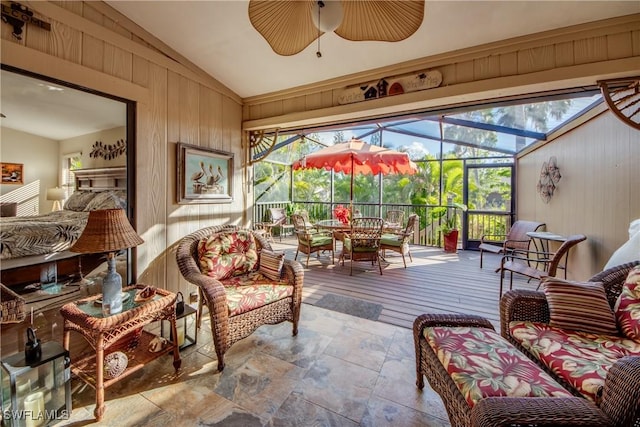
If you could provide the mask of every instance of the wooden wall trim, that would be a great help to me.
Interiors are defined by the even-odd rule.
[[[8,41],[2,40],[0,45],[2,50],[1,62],[4,64],[85,87],[122,98],[146,104],[148,103],[149,95],[148,89],[109,74],[103,73],[69,61]]]
[[[625,16],[571,26],[513,38],[430,56],[335,78],[311,84],[243,99],[244,104],[259,104],[297,96],[306,95],[313,92],[319,92],[353,85],[387,76],[409,73],[418,70],[437,67],[450,64],[470,61],[480,58],[566,42],[570,42],[582,38],[603,36],[627,31],[640,30],[640,13]]]
[[[129,38],[123,36],[50,2],[34,1],[25,1],[26,5],[31,9],[41,15],[44,19],[49,18],[62,23],[98,39],[111,44],[119,48],[150,61],[199,83],[228,97],[242,106],[242,99],[228,88],[207,74],[196,73],[176,60],[155,51]],[[132,22],[122,15],[124,20]]]
[[[324,125],[369,118],[386,116],[437,107],[446,107],[477,103],[485,100],[517,95],[530,94],[568,88],[594,85],[597,79],[622,77],[637,72],[638,57],[585,64],[520,75],[508,76],[463,83],[421,91],[349,104],[313,110],[296,112],[267,118],[243,121],[243,130],[300,128],[313,125]]]

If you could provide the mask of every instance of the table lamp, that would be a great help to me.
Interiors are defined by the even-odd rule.
[[[86,227],[74,245],[69,250],[73,252],[84,253],[100,253],[107,252],[107,273],[103,280],[103,308],[108,306],[111,314],[122,312],[122,278],[117,272],[115,266],[116,252],[142,244],[143,240],[134,230],[122,209],[90,210]]]
[[[53,205],[52,211],[58,211],[62,209],[61,201],[65,199],[65,193],[63,189],[59,187],[55,187],[47,190],[46,200],[50,200],[54,202]]]

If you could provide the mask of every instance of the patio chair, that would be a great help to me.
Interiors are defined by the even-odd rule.
[[[380,241],[384,222],[383,218],[367,217],[355,218],[351,221],[351,230],[345,233],[342,250],[340,257],[343,266],[345,257],[349,256],[350,262],[350,276],[353,272],[353,261],[371,261],[372,265],[378,263],[380,273],[382,276],[382,269],[380,261]]]
[[[531,239],[526,233],[536,231],[541,231],[542,228],[546,227],[545,223],[521,220],[517,220],[511,227],[507,234],[486,234],[481,236],[481,242],[479,246],[480,252],[480,268],[483,268],[483,255],[484,251],[499,254],[507,254],[516,250],[528,250],[530,245]]]
[[[286,213],[284,208],[269,208],[269,214],[270,220],[267,222],[260,222],[255,224],[254,227],[257,230],[263,230],[265,231],[260,233],[266,238],[273,242],[273,229],[278,228],[279,233],[280,241],[282,241],[283,230],[282,225],[286,223],[287,217]]]
[[[250,335],[259,327],[266,324],[276,324],[287,321],[292,323],[292,335],[297,335],[302,295],[304,272],[300,262],[279,258],[281,271],[277,272],[278,254],[267,252],[273,249],[267,240],[252,231],[235,226],[220,225],[203,228],[184,237],[179,241],[176,253],[176,260],[181,274],[188,282],[198,286],[199,300],[196,328],[200,327],[203,304],[208,307],[214,346],[217,357],[219,372],[224,369],[224,355],[234,343]]]
[[[306,210],[299,210],[294,213],[302,217],[304,221],[304,225],[307,230],[311,230],[316,229],[315,225],[310,221],[308,211]],[[292,221],[293,223],[293,218]]]
[[[315,253],[318,258],[320,251],[331,250],[331,261],[334,265],[334,241],[332,231],[320,231],[307,228],[306,223],[302,215],[296,214],[292,214],[291,219],[294,227],[294,231],[297,237],[298,245],[294,259],[297,260],[297,255],[301,252],[307,255],[306,266],[308,269],[308,265],[310,254]]]
[[[382,251],[382,257],[385,258],[385,252],[387,249],[401,254],[404,266],[406,268],[405,254],[409,255],[411,262],[413,261],[412,258],[409,244],[414,232],[414,229],[419,220],[419,216],[416,214],[411,214],[408,219],[406,227],[403,231],[396,233],[385,233],[381,236],[380,247]]]
[[[401,210],[387,210],[384,220],[384,231],[395,232],[400,230],[403,228],[405,211]]]
[[[561,263],[572,247],[585,240],[586,236],[580,234],[568,236],[556,252],[550,252],[527,250],[515,250],[503,256],[501,260],[500,273],[500,297],[502,296],[503,288],[503,283],[505,272],[510,273],[510,280],[509,289],[512,290],[513,276],[514,273],[518,274],[540,281],[547,276],[555,277],[558,269],[564,267]]]

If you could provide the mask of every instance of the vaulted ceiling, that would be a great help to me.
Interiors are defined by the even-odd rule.
[[[222,83],[244,98],[304,85],[428,56],[562,27],[640,12],[640,1],[586,1],[582,0],[554,1],[426,1],[423,23],[415,34],[400,42],[347,41],[333,33],[326,33],[320,37],[321,58],[316,57],[318,47],[316,41],[296,55],[284,56],[276,54],[262,36],[253,28],[248,15],[249,0],[222,1],[118,1],[107,3]]]

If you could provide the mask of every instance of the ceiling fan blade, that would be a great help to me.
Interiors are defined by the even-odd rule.
[[[355,41],[378,41],[397,42],[407,38],[417,31],[423,21],[424,13],[424,0],[389,0],[385,1],[371,0],[369,1],[343,1],[344,15],[342,24],[335,30],[336,34],[345,39]]]
[[[249,18],[252,25],[264,38],[277,54],[287,56],[298,54],[322,34],[314,25],[311,17],[312,1],[250,0],[248,10]]]

